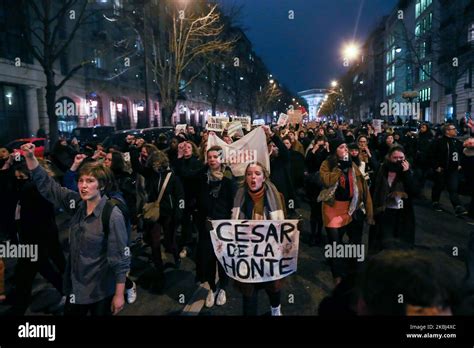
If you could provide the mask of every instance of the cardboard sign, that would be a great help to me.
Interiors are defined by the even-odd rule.
[[[243,129],[247,130],[245,131],[250,131],[251,129],[251,117],[249,116],[236,116],[231,118],[233,122],[237,122],[237,121],[241,123]]]
[[[241,122],[239,121],[233,121],[227,123],[225,128],[227,131],[228,136],[232,137],[235,135],[239,135],[237,136],[242,137],[244,136],[243,132],[243,128]]]
[[[307,123],[306,127],[309,128],[316,128],[317,126],[317,122],[315,121],[311,121]]]
[[[186,132],[187,125],[185,124],[177,124],[175,128],[175,134],[179,134],[182,131]]]
[[[246,283],[259,283],[281,279],[297,271],[297,265],[299,242],[298,220],[212,220],[213,229],[210,233],[215,254],[228,276],[238,281]]]
[[[277,125],[282,127],[286,125],[288,121],[289,116],[287,114],[281,113],[279,116],[277,123]]]
[[[212,116],[208,118],[206,126],[206,129],[210,131],[221,132],[225,129],[226,124],[230,121],[228,117],[216,116]]]
[[[230,144],[226,143],[216,135],[209,135],[207,145],[207,149],[215,145],[221,146],[223,150],[222,157],[222,162],[230,166],[232,170],[233,175],[237,177],[244,176],[246,167],[250,163],[260,162],[269,172],[270,170],[270,162],[265,133],[261,127],[255,129],[240,139]]]
[[[291,124],[297,124],[301,123],[303,115],[301,111],[302,110],[289,110],[288,113],[288,123]]]
[[[374,119],[372,122],[372,124],[374,128],[374,132],[377,134],[382,133],[382,120],[378,119]]]

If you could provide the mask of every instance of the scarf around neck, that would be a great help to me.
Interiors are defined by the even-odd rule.
[[[283,201],[276,187],[268,180],[264,182],[263,193],[263,219],[280,220],[284,220],[285,218]],[[247,187],[243,186],[238,189],[234,199],[234,206],[232,210],[232,220],[242,220],[252,218],[247,216],[242,208],[248,203],[254,204]],[[249,197],[252,202],[248,202]]]

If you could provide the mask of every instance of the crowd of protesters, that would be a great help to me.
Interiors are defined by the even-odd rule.
[[[279,127],[264,126],[270,159],[270,169],[259,163],[248,164],[243,178],[237,178],[222,160],[222,148],[218,146],[207,147],[209,131],[197,132],[192,126],[173,136],[161,135],[149,143],[137,136],[128,134],[125,145],[79,144],[75,141],[59,140],[45,159],[36,159],[33,144],[22,145],[21,155],[6,148],[0,148],[0,227],[3,239],[16,243],[39,245],[39,261],[21,260],[16,263],[11,314],[24,314],[30,304],[34,278],[38,272],[56,288],[63,298],[65,315],[109,315],[119,313],[125,302],[132,303],[137,299],[137,285],[130,278],[131,246],[150,247],[154,270],[149,290],[153,293],[161,294],[166,284],[165,267],[162,258],[162,248],[174,258],[174,268],[179,268],[183,257],[193,257],[196,263],[196,280],[210,284],[205,306],[224,305],[229,278],[215,256],[211,241],[209,220],[240,219],[265,220],[302,219],[296,210],[306,201],[310,208],[308,239],[311,246],[324,247],[324,242],[342,244],[346,237],[351,244],[361,244],[364,228],[369,230],[369,254],[375,255],[369,262],[373,267],[365,271],[360,285],[362,304],[356,313],[395,314],[378,296],[389,296],[383,279],[396,278],[398,273],[414,268],[413,281],[421,277],[419,272],[433,272],[434,266],[426,266],[432,259],[415,251],[416,222],[414,199],[421,199],[426,182],[432,182],[431,203],[434,211],[445,210],[440,201],[441,193],[447,189],[454,213],[458,218],[474,219],[474,143],[474,125],[471,120],[461,131],[467,140],[459,141],[457,127],[448,123],[435,131],[423,122],[417,131],[402,132],[385,124],[379,132],[370,124],[349,125],[343,122],[321,122],[310,128],[302,125]],[[244,283],[235,281],[235,285],[242,295],[244,315],[256,315],[258,290],[264,288],[269,298],[272,315],[281,315],[281,289],[284,282]],[[356,262],[340,259],[329,259],[329,265],[337,291],[342,292],[361,269]],[[55,218],[58,213],[69,215],[69,234],[66,253],[61,248]],[[418,299],[414,293],[406,313],[416,312],[416,305],[437,306],[437,313],[445,314],[451,294],[446,293],[446,303],[431,303],[431,299]],[[330,312],[346,299],[329,298],[320,305],[320,313]],[[0,257],[0,301],[5,301],[4,263]],[[447,275],[439,284],[425,282],[423,286],[441,287],[453,284]],[[458,194],[461,190],[470,196],[470,204],[464,207]],[[218,134],[228,145],[238,139],[225,134]],[[395,244],[404,251],[392,251]]]

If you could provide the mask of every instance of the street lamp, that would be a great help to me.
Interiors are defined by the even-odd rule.
[[[336,80],[332,80],[334,81],[331,81],[331,87],[335,88],[336,87],[338,86],[338,82]]]
[[[353,60],[357,58],[358,57],[360,53],[360,49],[358,45],[356,43],[352,42],[347,44],[343,47],[343,57],[349,60]]]
[[[269,82],[271,83],[269,84],[274,84],[275,81],[272,79],[271,78]]]

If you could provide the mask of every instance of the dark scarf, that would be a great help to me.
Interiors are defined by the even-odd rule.
[[[209,195],[213,197],[213,198],[217,198],[219,194],[222,184],[222,178],[224,177],[224,173],[223,172],[224,168],[222,166],[220,171],[214,172],[209,168],[207,172],[207,182],[209,186]]]

